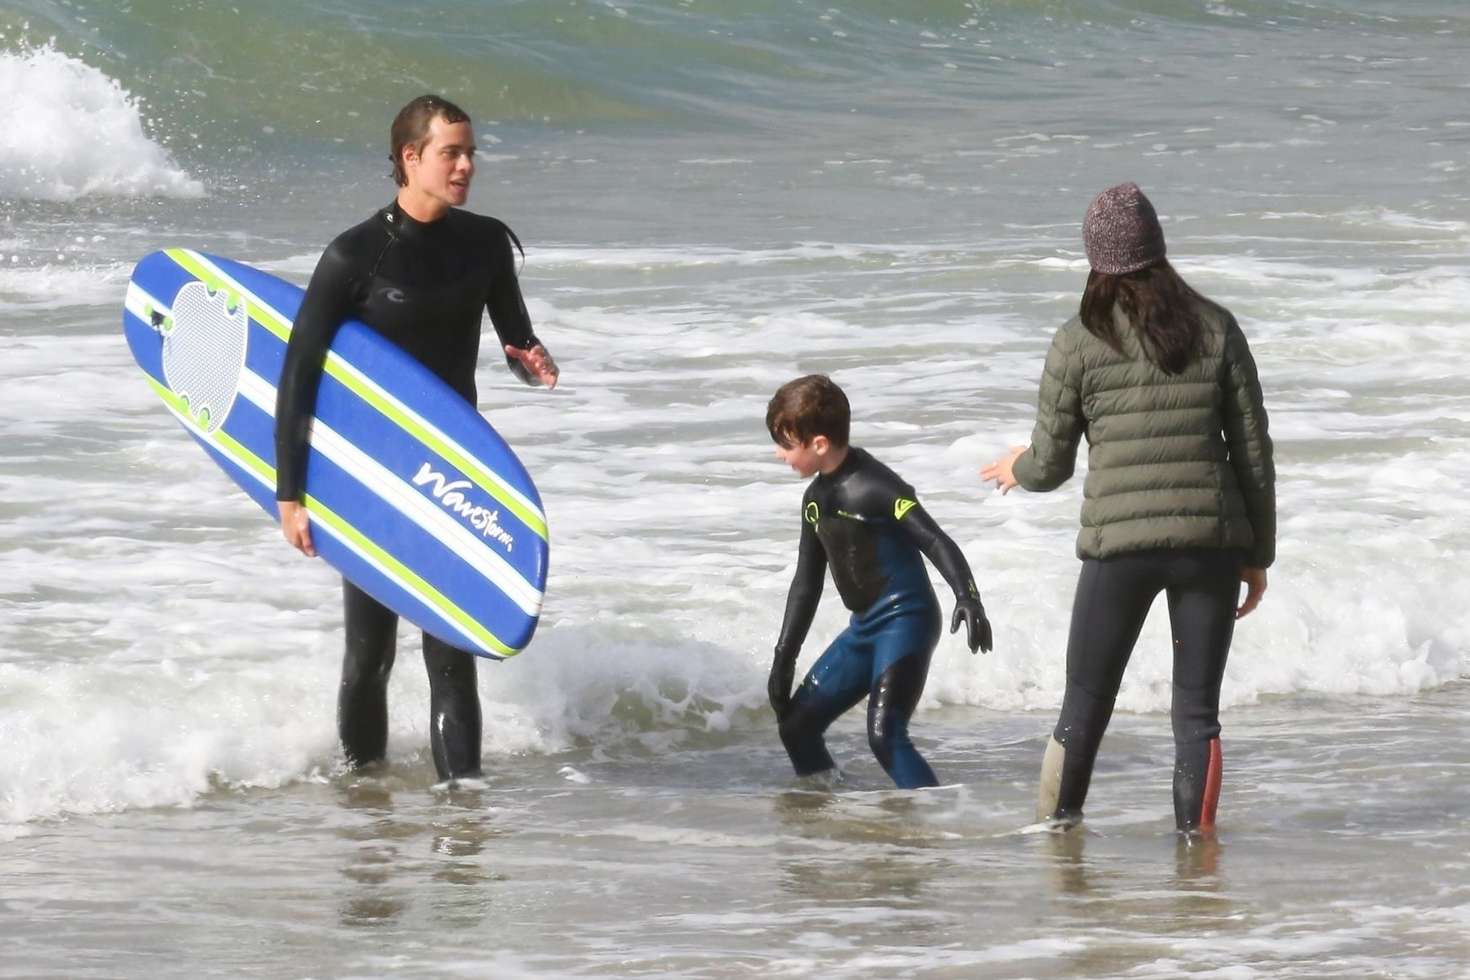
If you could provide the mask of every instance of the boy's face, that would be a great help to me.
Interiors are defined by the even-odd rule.
[[[808,443],[800,443],[788,448],[778,444],[776,448],[776,457],[788,465],[801,477],[810,478],[820,471],[821,465],[832,448],[827,436],[816,435]]]

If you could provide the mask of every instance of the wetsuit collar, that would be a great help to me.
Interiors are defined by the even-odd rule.
[[[825,474],[819,473],[816,479],[821,480],[837,481],[842,479],[858,466],[858,457],[863,451],[854,446],[849,446],[846,455],[841,464],[833,471]]]
[[[396,236],[411,240],[418,236],[429,234],[435,229],[443,225],[448,216],[448,211],[444,217],[432,222],[422,222],[415,219],[403,210],[395,198],[391,203],[380,211],[381,219]]]

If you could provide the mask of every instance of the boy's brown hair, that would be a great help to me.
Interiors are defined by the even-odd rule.
[[[825,436],[836,449],[848,446],[850,423],[850,408],[846,393],[827,376],[814,374],[795,379],[781,386],[769,402],[765,421],[773,440],[786,449],[808,444],[818,435]]]

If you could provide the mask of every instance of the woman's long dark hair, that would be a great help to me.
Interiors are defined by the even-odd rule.
[[[1202,299],[1179,275],[1165,259],[1140,271],[1117,275],[1091,271],[1081,300],[1080,317],[1087,330],[1116,350],[1121,351],[1121,339],[1118,335],[1113,315],[1114,305],[1119,306],[1140,338],[1147,357],[1169,375],[1179,374],[1201,354],[1204,329],[1197,309]]]

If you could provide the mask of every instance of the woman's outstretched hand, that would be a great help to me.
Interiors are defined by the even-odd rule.
[[[1013,488],[1019,485],[1013,473],[1013,467],[1015,460],[1029,447],[1023,446],[1012,446],[1005,456],[981,468],[980,473],[981,479],[987,482],[993,481],[1003,495]]]
[[[1235,618],[1240,619],[1252,612],[1259,604],[1267,589],[1267,572],[1265,568],[1255,567],[1243,567],[1240,572],[1240,578],[1247,588],[1247,594],[1235,612]]]

